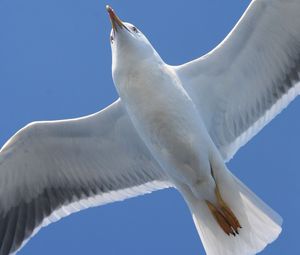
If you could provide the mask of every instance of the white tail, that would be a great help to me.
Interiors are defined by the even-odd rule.
[[[228,236],[220,227],[212,215],[205,202],[197,200],[190,194],[184,194],[193,216],[194,221],[207,255],[246,255],[255,254],[263,250],[266,246],[277,238],[281,231],[282,218],[262,201],[228,170],[226,170],[226,173],[222,172],[222,176],[218,176],[217,182],[224,200],[226,202],[237,217],[242,227],[239,231],[239,235],[234,236],[232,235]]]

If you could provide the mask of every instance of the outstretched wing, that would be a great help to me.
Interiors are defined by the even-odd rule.
[[[175,68],[186,89],[201,113],[208,130],[213,140],[219,149],[225,161],[231,159],[238,149],[245,144],[290,103],[300,92],[299,76],[300,68],[300,0],[253,0],[240,20],[224,41],[211,52],[200,58]]]
[[[142,141],[139,137],[119,100],[99,113],[86,117],[70,120],[32,123],[21,130],[7,142],[0,152],[0,255],[6,255],[16,252],[35,233],[42,227],[72,213],[82,209],[128,198],[168,187],[163,172]]]

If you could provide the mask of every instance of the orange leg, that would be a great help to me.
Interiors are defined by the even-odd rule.
[[[206,202],[207,205],[212,214],[219,225],[226,234],[236,236],[236,234],[239,234],[239,229],[242,228],[236,216],[223,199],[218,186],[216,182],[216,187],[215,192],[217,200],[218,206],[213,205],[211,202],[207,201]],[[212,170],[212,175],[215,180],[213,173],[213,171]]]

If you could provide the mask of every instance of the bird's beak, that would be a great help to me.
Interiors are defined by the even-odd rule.
[[[127,28],[120,19],[115,13],[113,9],[108,5],[106,7],[107,12],[108,11],[110,18],[113,30],[116,32],[117,32],[119,28],[121,29],[126,28],[124,29],[128,30]]]

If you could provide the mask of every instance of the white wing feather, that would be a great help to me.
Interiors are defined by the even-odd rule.
[[[299,76],[300,68],[300,0],[254,0],[250,5],[240,20],[223,42],[207,55],[178,67],[174,67],[182,81],[183,85],[197,106],[212,138],[226,161],[232,158],[239,148],[245,144],[290,103],[300,92]]]
[[[91,206],[95,206],[136,196],[169,186],[161,169],[136,132],[120,100],[97,114],[78,119],[61,121],[32,123],[21,130],[7,142],[0,152],[0,255],[12,254],[22,247],[31,236],[37,232],[40,228],[69,214]]]

